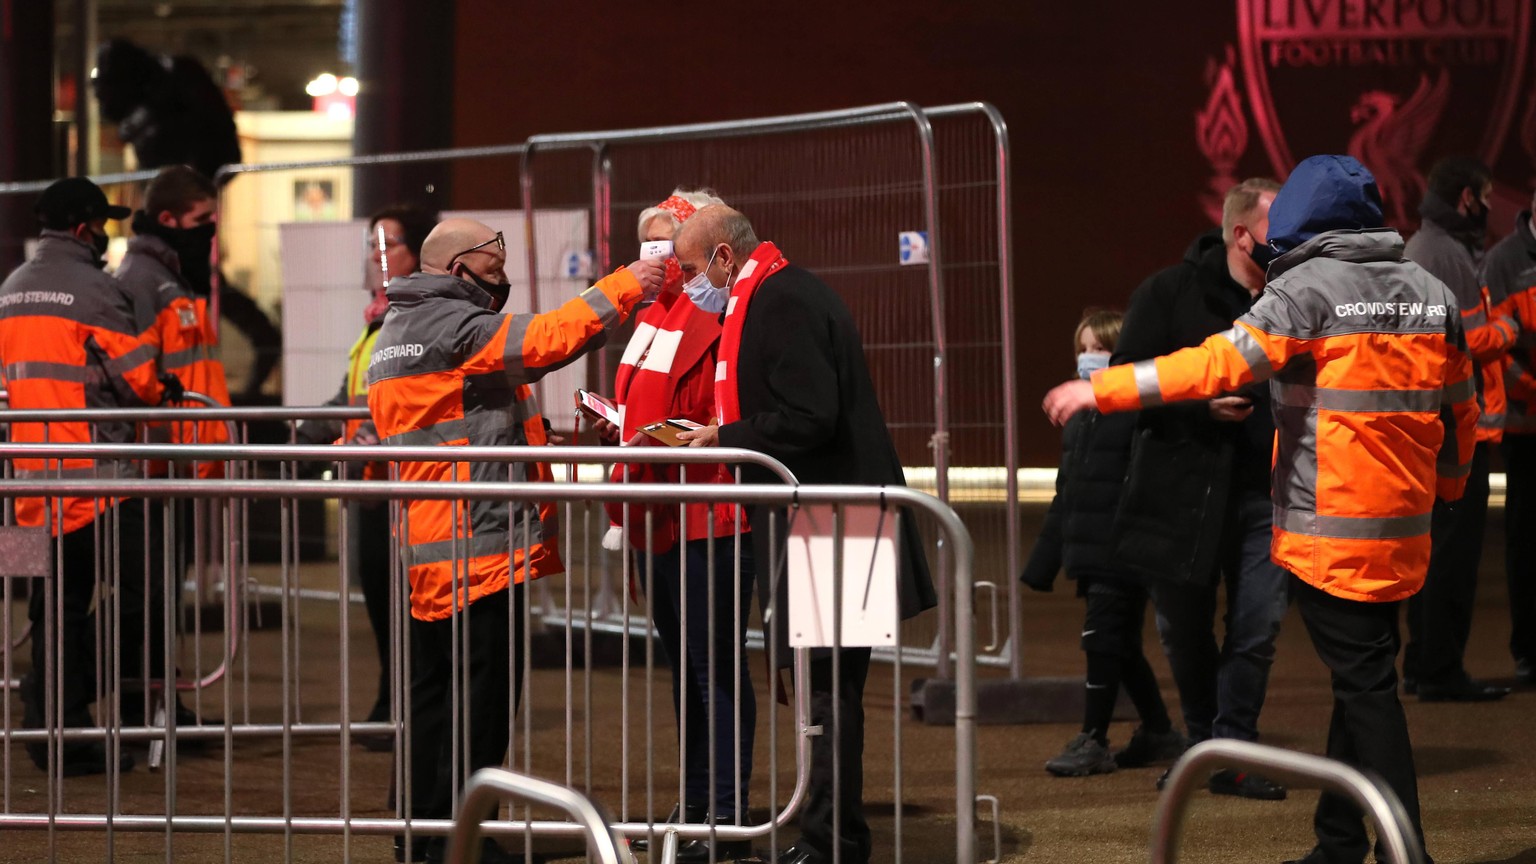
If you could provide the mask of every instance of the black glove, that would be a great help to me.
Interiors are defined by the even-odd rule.
[[[173,373],[162,373],[158,379],[163,388],[161,403],[163,405],[184,401],[185,389],[180,379]]]

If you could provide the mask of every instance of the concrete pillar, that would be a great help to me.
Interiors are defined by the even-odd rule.
[[[53,4],[44,0],[0,0],[0,182],[48,179],[56,174],[53,162],[53,55],[54,27]],[[36,221],[31,210],[37,195],[0,195],[0,279],[21,262],[24,239],[36,234]]]
[[[358,156],[451,147],[453,142],[454,4],[411,0],[371,0],[357,4],[358,93],[353,147]],[[359,218],[392,203],[408,203],[441,209],[450,205],[450,168],[441,162],[416,165],[359,168],[355,177],[353,213]]]

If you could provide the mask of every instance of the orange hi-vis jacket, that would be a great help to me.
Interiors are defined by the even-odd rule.
[[[1477,441],[1496,442],[1502,439],[1506,417],[1506,396],[1504,382],[1505,355],[1515,344],[1519,329],[1508,307],[1494,308],[1489,293],[1479,277],[1472,247],[1427,217],[1421,228],[1405,245],[1404,256],[1421,266],[1450,289],[1460,310],[1463,329],[1477,375],[1479,410]]]
[[[1520,331],[1515,345],[1502,362],[1502,381],[1507,397],[1505,434],[1536,434],[1536,238],[1531,231],[1531,212],[1520,213],[1513,231],[1494,246],[1485,257],[1483,267],[1484,282],[1492,307],[1518,322]]]
[[[178,255],[163,239],[152,235],[137,235],[129,241],[128,250],[115,276],[132,306],[136,325],[144,342],[154,348],[158,372],[176,374],[186,390],[201,393],[227,406],[230,402],[223,364],[213,356],[218,341],[205,298],[196,297],[181,277]],[[160,431],[169,432],[168,440],[175,443],[223,444],[229,441],[228,425],[221,420],[171,423],[164,430],[150,429],[152,439]],[[218,461],[197,462],[197,475],[204,478],[223,476],[223,463]],[[163,466],[152,466],[152,473],[163,473]]]
[[[18,410],[135,407],[158,404],[162,394],[153,363],[153,349],[139,340],[127,302],[114,279],[98,267],[94,250],[64,231],[43,231],[34,259],[18,267],[0,286],[0,358],[8,385],[10,407]],[[57,499],[19,498],[16,503],[17,521],[26,526],[48,525],[55,536],[88,526],[114,499],[86,497]],[[133,423],[12,423],[9,435],[14,442],[84,443],[131,443],[137,434]],[[16,459],[16,476],[79,478],[134,476],[132,464],[88,459]]]
[[[1274,511],[1272,559],[1308,583],[1337,597],[1368,602],[1396,601],[1416,593],[1423,584],[1430,555],[1430,521],[1434,498],[1459,499],[1470,471],[1477,416],[1472,365],[1466,351],[1459,311],[1448,288],[1417,265],[1401,260],[1402,240],[1395,230],[1326,231],[1275,260],[1265,292],[1231,330],[1211,336],[1203,344],[1155,359],[1102,370],[1091,381],[1101,411],[1123,411],[1232,392],[1251,382],[1269,379],[1277,432],[1272,484]]]
[[[553,311],[539,315],[490,312],[491,296],[470,282],[449,275],[420,273],[394,279],[388,287],[389,306],[370,359],[368,405],[382,444],[397,446],[442,445],[544,445],[548,439],[530,384],[602,344],[642,297],[641,284],[626,270],[619,270]],[[418,500],[406,506],[404,531],[413,618],[440,620],[480,598],[507,589],[511,581],[521,582],[564,570],[553,541],[557,511],[552,505],[531,506],[520,502],[462,502]],[[547,463],[491,464],[487,463],[403,462],[398,467],[401,481],[551,481],[552,475]]]

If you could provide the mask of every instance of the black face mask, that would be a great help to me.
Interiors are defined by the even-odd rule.
[[[483,279],[467,267],[464,267],[462,273],[473,283],[482,290],[491,295],[493,302],[489,308],[493,311],[500,311],[505,305],[510,293],[510,283],[494,283]]]
[[[98,259],[103,261],[107,252],[109,244],[109,238],[107,234],[91,231],[91,244],[95,252]]]
[[[167,241],[177,253],[183,278],[187,281],[194,293],[206,296],[211,292],[211,253],[216,227],[213,222],[187,229],[170,229],[165,232]]]
[[[1478,209],[1474,212],[1467,214],[1467,219],[1475,231],[1481,232],[1485,231],[1488,220],[1490,208],[1479,205]]]
[[[1278,255],[1268,244],[1256,243],[1248,253],[1252,260],[1263,270],[1267,271],[1268,267],[1275,259]]]
[[[151,218],[142,210],[134,215],[132,226],[136,234],[156,236],[163,240],[177,255],[181,275],[195,295],[206,296],[211,292],[211,274],[210,256],[217,225],[210,223],[184,229],[166,226]]]

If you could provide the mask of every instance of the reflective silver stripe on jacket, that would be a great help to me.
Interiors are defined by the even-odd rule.
[[[116,358],[112,358],[105,364],[108,371],[114,375],[121,375],[141,365],[154,359],[156,348],[151,344],[142,344],[132,350]]]
[[[453,441],[482,439],[496,435],[531,418],[537,411],[537,405],[531,400],[515,401],[506,413],[481,411],[469,416],[442,421],[429,427],[394,434],[381,439],[381,444],[392,446],[431,446],[444,445]]]
[[[610,331],[620,322],[620,313],[602,290],[595,285],[585,290],[579,295],[582,300],[586,302],[600,320],[605,331]]]
[[[1256,380],[1264,380],[1270,378],[1273,374],[1268,356],[1253,334],[1244,327],[1236,326],[1219,335],[1231,342],[1252,372]]]
[[[1282,405],[1340,412],[1375,413],[1432,413],[1438,411],[1443,403],[1443,390],[1358,390],[1316,387],[1304,384],[1277,382],[1273,388],[1275,397]]]
[[[208,353],[204,347],[199,346],[161,355],[160,364],[162,368],[180,368],[202,360],[208,359]]]
[[[1154,360],[1142,360],[1132,364],[1134,377],[1143,408],[1162,406],[1163,402]]]
[[[7,380],[13,381],[24,380],[50,380],[77,383],[85,383],[91,379],[91,372],[85,366],[45,361],[22,361],[5,365],[4,369]]]
[[[1474,310],[1463,310],[1462,321],[1464,329],[1469,331],[1478,327],[1485,326],[1488,322],[1487,312],[1484,306],[1480,302]]]
[[[1468,377],[1457,382],[1448,382],[1443,390],[1443,404],[1455,404],[1473,399],[1476,393],[1476,384],[1472,377]]]
[[[464,538],[425,542],[409,546],[407,552],[408,566],[422,566],[476,558],[507,555],[509,551],[509,534],[503,530]],[[520,537],[524,534],[520,519],[518,528],[519,542],[515,548],[530,548],[541,544],[542,523],[536,518],[529,521],[527,534],[530,540],[525,544]]]
[[[1387,539],[1421,536],[1430,532],[1431,513],[1388,517],[1352,517],[1320,515],[1312,512],[1285,509],[1276,507],[1275,523],[1280,529],[1293,534],[1309,536],[1364,540]]]

